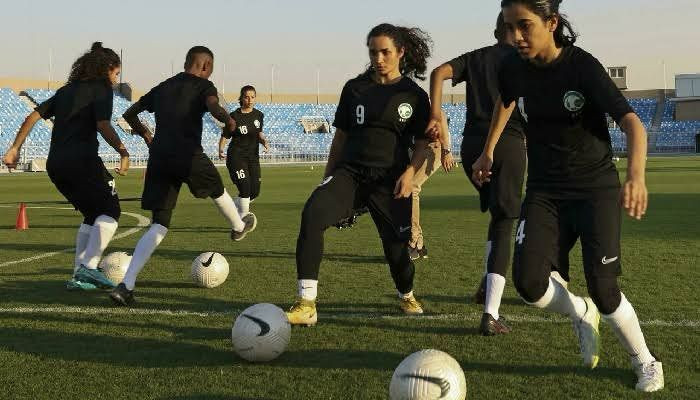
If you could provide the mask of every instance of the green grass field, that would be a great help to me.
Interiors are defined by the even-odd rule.
[[[196,200],[183,188],[170,232],[140,276],[136,290],[138,305],[132,310],[113,307],[105,292],[79,293],[65,291],[64,282],[71,273],[73,254],[62,250],[72,247],[80,218],[72,209],[29,208],[30,230],[18,232],[13,229],[18,205],[0,206],[0,399],[386,399],[393,370],[406,355],[426,347],[446,351],[459,361],[466,375],[469,399],[616,399],[627,398],[700,399],[700,299],[698,295],[700,240],[700,158],[650,158],[647,178],[651,195],[648,216],[641,222],[624,219],[621,287],[639,314],[648,343],[664,362],[666,389],[646,397],[634,391],[635,377],[627,357],[608,327],[602,324],[603,348],[599,367],[591,372],[581,367],[576,340],[568,321],[525,305],[508,281],[501,311],[511,322],[515,332],[504,337],[483,338],[476,331],[482,309],[467,300],[480,280],[487,216],[478,212],[476,195],[461,171],[436,174],[424,187],[422,219],[431,258],[417,262],[416,295],[425,303],[426,317],[411,318],[400,316],[395,292],[372,221],[365,215],[351,231],[328,230],[319,286],[319,324],[312,328],[294,328],[288,350],[274,362],[253,365],[240,359],[232,351],[229,332],[236,314],[253,303],[268,302],[287,308],[296,295],[295,246],[302,205],[322,175],[322,167],[263,167],[262,197],[251,206],[259,219],[258,229],[239,244],[228,240],[229,229],[210,201]],[[0,203],[63,200],[44,174],[0,175]],[[196,288],[188,276],[192,259],[204,250],[224,253],[232,270],[223,286],[211,290]],[[117,179],[121,198],[140,196],[142,172],[134,169],[128,177]],[[572,292],[585,293],[579,246],[572,253]],[[132,251],[142,231],[114,241],[107,251]],[[123,211],[148,216],[136,202],[123,202]],[[137,219],[123,214],[119,233],[136,226]],[[32,262],[7,263],[51,252],[61,252]],[[224,174],[230,193],[236,191]]]

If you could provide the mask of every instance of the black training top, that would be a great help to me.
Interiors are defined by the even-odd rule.
[[[426,139],[425,132],[429,118],[430,107],[428,94],[410,78],[404,77],[397,82],[387,85],[376,83],[369,74],[364,74],[347,82],[342,90],[333,125],[347,133],[347,139],[343,149],[341,162],[373,168],[405,168],[410,161],[409,150],[415,139]]]
[[[466,120],[463,135],[468,136],[487,136],[488,134],[495,104],[500,94],[498,87],[498,72],[505,58],[518,53],[513,47],[505,44],[496,44],[466,53],[448,62],[453,70],[452,86],[466,81]],[[522,138],[524,136],[522,118],[519,112],[514,112],[504,129],[504,133]]]
[[[572,198],[589,195],[591,191],[620,187],[618,174],[612,160],[613,155],[606,117],[606,112],[617,122],[633,110],[598,60],[580,48],[571,46],[563,48],[560,56],[552,63],[546,66],[537,66],[515,55],[506,59],[499,75],[499,87],[505,106],[516,100],[526,123],[525,128],[528,156],[528,190],[543,191],[560,198]]]
[[[150,112],[155,112],[156,130],[153,142],[150,147],[150,155],[169,157],[188,157],[194,154],[203,152],[201,142],[203,122],[202,118],[207,111],[206,98],[210,96],[217,96],[217,90],[211,81],[188,73],[182,72],[168,79],[152,89],[138,101]]]
[[[81,158],[98,158],[97,121],[111,121],[113,100],[113,91],[104,80],[88,80],[68,84],[59,89],[52,97],[42,103],[35,109],[43,119],[48,119],[54,117],[54,121],[47,163],[65,162]]]
[[[259,158],[259,134],[263,131],[264,119],[264,113],[254,108],[250,113],[243,113],[239,108],[230,114],[236,123],[236,128],[234,132],[223,131],[222,136],[231,140],[227,153],[229,157],[233,157],[253,160]]]

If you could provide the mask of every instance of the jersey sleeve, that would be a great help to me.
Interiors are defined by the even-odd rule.
[[[97,90],[97,94],[92,104],[93,113],[96,121],[110,121],[112,117],[113,107],[113,91],[108,87],[101,87]],[[101,83],[98,85],[103,86]]]
[[[156,86],[156,88],[152,88],[149,92],[144,95],[139,99],[139,103],[143,106],[145,110],[151,113],[155,112],[154,101],[155,92],[157,88]]]
[[[259,121],[260,119],[260,131],[263,132],[264,128],[264,113],[260,112]]]
[[[224,129],[222,130],[222,134],[221,136],[227,139],[231,139],[233,136],[233,132],[226,130],[228,129]],[[235,120],[234,113],[230,113],[231,118]],[[237,121],[236,122],[237,124]]]
[[[458,84],[462,82],[468,82],[469,78],[468,70],[467,66],[470,53],[465,53],[460,56],[453,59],[447,63],[452,67],[453,73],[452,82],[452,86],[456,86]]]
[[[36,107],[35,110],[40,114],[41,118],[45,119],[49,119],[55,116],[55,99],[56,95],[54,95]]]
[[[513,55],[505,58],[501,66],[498,71],[498,88],[502,102],[507,107],[514,101],[520,97],[518,81],[519,83],[519,71],[518,66],[520,61],[517,55]]]
[[[206,81],[203,88],[202,89],[201,96],[204,104],[206,105],[206,99],[211,96],[214,96],[218,98],[218,91],[214,85],[211,81],[206,80]]]
[[[608,114],[618,123],[625,115],[634,111],[619,89],[614,83],[602,65],[596,58],[591,55],[586,53],[582,70],[584,75],[581,77],[585,90],[585,97],[591,99],[598,109]]]
[[[348,87],[348,83],[346,83],[342,90],[338,106],[337,107],[333,123],[333,126],[337,128],[347,132],[350,127],[349,119],[351,118],[350,101],[350,90]]]
[[[420,89],[420,93],[416,103],[416,108],[412,117],[404,133],[410,135],[416,140],[428,140],[428,137],[424,134],[429,122],[430,112],[430,103],[428,95],[424,90]]]

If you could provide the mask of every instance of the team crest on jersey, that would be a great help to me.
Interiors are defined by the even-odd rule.
[[[585,104],[585,97],[580,93],[576,91],[569,91],[565,93],[563,101],[566,109],[572,113],[576,113],[582,110]]]
[[[260,124],[259,120],[256,119],[254,122],[254,126],[259,129],[260,128]]]
[[[403,103],[399,105],[398,109],[398,113],[402,121],[402,122],[408,119],[412,116],[413,112],[412,106],[408,103]]]

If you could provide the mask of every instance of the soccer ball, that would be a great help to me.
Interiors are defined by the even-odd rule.
[[[114,252],[103,257],[99,264],[99,268],[101,268],[107,278],[115,284],[122,282],[127,271],[132,257],[124,252]]]
[[[229,273],[229,266],[227,261],[221,254],[214,252],[204,252],[194,259],[191,269],[191,276],[193,280],[198,286],[208,288],[214,288],[224,283]]]
[[[390,400],[420,400],[435,399],[464,400],[466,396],[466,382],[464,374],[458,362],[447,353],[432,349],[417,351],[410,355],[401,362],[395,370],[390,385]]]
[[[289,343],[291,332],[291,327],[286,315],[282,309],[272,304],[262,303],[247,307],[235,320],[232,330],[232,342],[234,350],[240,357],[253,362],[263,362],[273,360],[283,353]]]

